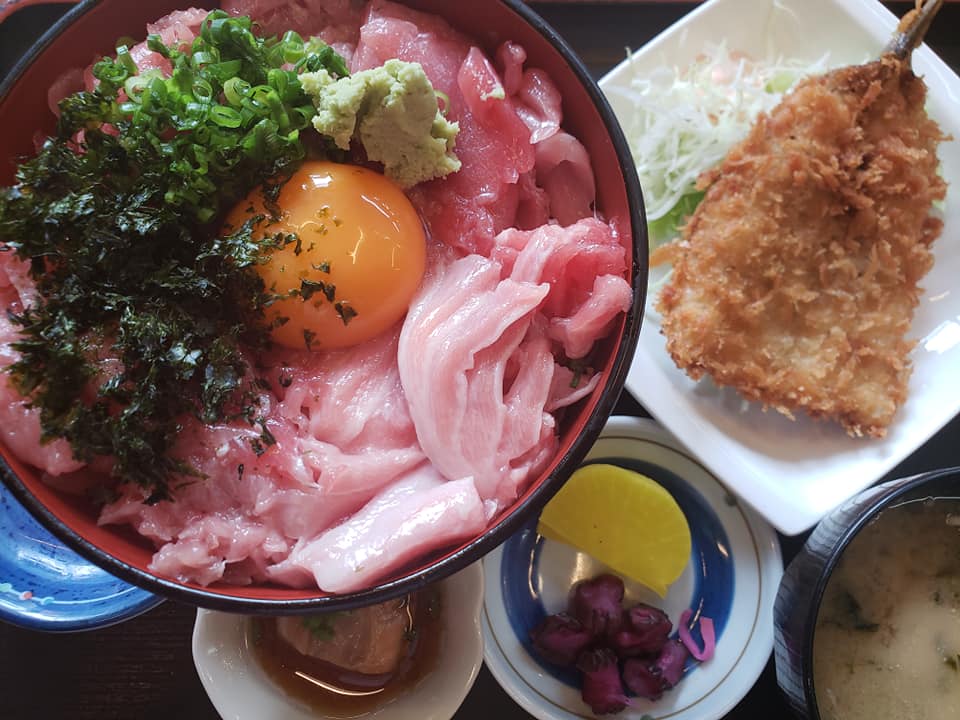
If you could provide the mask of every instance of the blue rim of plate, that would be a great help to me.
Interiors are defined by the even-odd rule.
[[[28,629],[49,632],[74,632],[98,629],[127,620],[159,605],[164,599],[128,584],[87,561],[64,545],[39,524],[10,492],[4,484],[0,482],[0,620]]]
[[[775,531],[750,509],[742,506],[677,441],[651,419],[613,417],[584,462],[609,462],[642,472],[660,483],[674,496],[690,523],[692,543],[691,562],[663,600],[637,583],[626,583],[629,602],[646,602],[665,609],[675,624],[684,608],[693,610],[692,627],[701,615],[714,619],[717,638],[717,655],[708,666],[689,659],[682,682],[655,704],[639,699],[619,717],[636,720],[646,715],[677,720],[720,718],[746,694],[768,662],[772,647],[772,607],[783,566]],[[535,519],[484,560],[487,586],[483,622],[486,662],[493,676],[524,709],[542,720],[570,720],[594,717],[580,699],[576,671],[560,668],[537,657],[528,635],[547,613],[562,610],[571,582],[608,570],[587,555],[537,534]],[[696,627],[692,636],[701,641]]]

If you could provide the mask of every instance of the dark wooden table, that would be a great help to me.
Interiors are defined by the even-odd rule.
[[[215,720],[218,716],[203,691],[192,662],[190,642],[195,610],[169,601],[145,615],[115,627],[83,634],[51,635],[27,631],[0,622],[0,720]],[[601,4],[537,3],[535,8],[572,44],[598,78],[623,58],[625,47],[638,48],[694,7],[695,3],[614,2]],[[4,76],[40,33],[63,13],[64,6],[26,7],[0,26],[0,78]],[[505,694],[484,667],[457,718],[461,720],[519,720],[530,717]],[[889,478],[960,463],[960,417],[889,474]],[[787,717],[787,708],[778,693],[772,659],[754,688],[727,717],[731,720]],[[960,4],[944,8],[927,41],[954,68],[960,67]],[[643,408],[625,393],[616,410],[620,414],[647,415]],[[787,561],[798,551],[804,538],[780,538]],[[888,3],[900,15],[911,2]]]

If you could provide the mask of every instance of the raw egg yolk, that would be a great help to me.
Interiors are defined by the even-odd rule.
[[[273,252],[269,262],[257,268],[268,290],[281,294],[306,288],[308,297],[290,297],[277,301],[266,310],[268,322],[283,316],[288,321],[272,329],[273,340],[287,347],[322,349],[353,346],[386,331],[404,316],[424,274],[426,247],[425,235],[420,218],[404,193],[385,176],[362,167],[322,161],[307,161],[282,187],[276,202],[281,216],[272,220],[258,189],[230,213],[226,223],[235,230],[254,214],[262,214],[269,218],[255,227],[255,237],[271,236],[277,233],[296,234],[299,240]]]

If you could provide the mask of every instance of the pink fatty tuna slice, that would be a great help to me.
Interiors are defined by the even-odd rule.
[[[522,458],[542,458],[544,445],[549,453],[555,446],[552,419],[542,413],[551,385],[554,361],[547,342],[535,338],[525,341],[535,312],[550,290],[548,285],[502,279],[500,264],[475,254],[451,262],[446,258],[438,258],[411,305],[401,333],[399,349],[400,375],[420,444],[435,467],[447,478],[473,477],[480,495],[500,507],[513,500],[521,480],[514,471],[525,476],[530,468],[513,464]],[[511,383],[507,381],[508,365],[517,353],[523,353],[524,362],[509,365],[517,369]],[[546,424],[552,432],[542,432]]]
[[[41,444],[40,410],[30,405],[11,384],[10,376],[5,372],[9,365],[19,359],[20,354],[10,346],[21,337],[18,329],[11,320],[7,312],[0,315],[0,396],[0,440],[20,459],[55,477],[84,467],[83,463],[76,460],[67,441],[59,439]],[[11,252],[0,253],[0,304],[9,312],[20,312],[35,299],[36,291],[33,280],[29,277],[27,264],[17,259]]]
[[[625,251],[612,227],[590,217],[566,228],[551,224],[532,231],[509,230],[498,235],[492,260],[475,254],[456,259],[438,252],[404,322],[399,348],[399,371],[420,444],[435,467],[448,479],[472,476],[482,497],[497,513],[516,499],[532,477],[548,463],[557,447],[554,412],[586,396],[600,380],[587,369],[579,381],[556,360],[560,347],[567,358],[583,358],[609,330],[616,317],[631,306],[632,289],[622,275],[626,269]]]
[[[486,525],[483,503],[470,477],[447,482],[428,464],[424,464],[396,481],[345,522],[314,539],[298,543],[287,562],[277,568],[276,572],[287,580],[298,574],[312,576],[320,588],[328,592],[343,593],[364,588],[419,557],[480,533]]]
[[[174,501],[144,505],[144,490],[127,486],[120,499],[104,508],[100,523],[128,523],[160,547],[150,568],[165,575],[206,584],[223,578],[232,582],[259,582],[276,579],[271,568],[285,559],[298,539],[314,537],[360,509],[385,486],[424,461],[401,389],[397,367],[397,333],[393,331],[349,350],[327,353],[291,353],[263,358],[265,376],[276,385],[275,393],[264,393],[261,403],[274,443],[258,456],[250,442],[258,437],[261,429],[241,423],[207,426],[192,423],[182,432],[173,452],[205,476],[176,490]],[[285,582],[299,585],[304,579],[293,574]]]
[[[4,375],[0,380],[0,441],[23,461],[53,476],[57,476],[76,471],[84,467],[84,463],[77,461],[74,457],[68,442],[62,438],[41,444],[41,429],[39,409],[30,407],[28,402],[12,387],[8,378]],[[8,321],[4,317],[0,321],[0,333],[6,337]]]
[[[612,225],[587,217],[567,227],[546,225],[532,231],[508,230],[498,235],[492,257],[502,263],[505,275],[519,281],[550,284],[550,293],[542,309],[550,323],[549,336],[561,343],[568,358],[582,358],[588,353],[596,340],[605,335],[615,317],[630,307],[632,294],[631,286],[623,277],[626,271],[626,251]]]

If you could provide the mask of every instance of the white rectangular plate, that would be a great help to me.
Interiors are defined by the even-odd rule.
[[[913,323],[911,336],[919,341],[912,355],[914,370],[909,386],[909,396],[883,440],[849,438],[838,425],[798,416],[795,421],[745,402],[731,389],[719,389],[708,379],[695,383],[673,365],[656,319],[648,313],[626,385],[629,391],[731,489],[785,534],[797,534],[809,528],[830,510],[874,482],[915,451],[960,411],[960,288],[955,287],[960,270],[960,144],[955,139],[939,146],[943,174],[949,184],[945,206],[943,234],[934,246],[935,266],[923,282],[924,292]],[[829,67],[861,62],[877,55],[894,31],[898,20],[875,0],[711,0],[678,22],[599,81],[626,127],[630,110],[617,96],[616,88],[629,86],[631,76],[664,65],[682,67],[691,63],[706,44],[725,40],[728,47],[758,58],[779,56],[815,61],[829,51]],[[929,86],[928,111],[946,133],[960,140],[960,78],[925,45],[914,52],[913,67]]]

